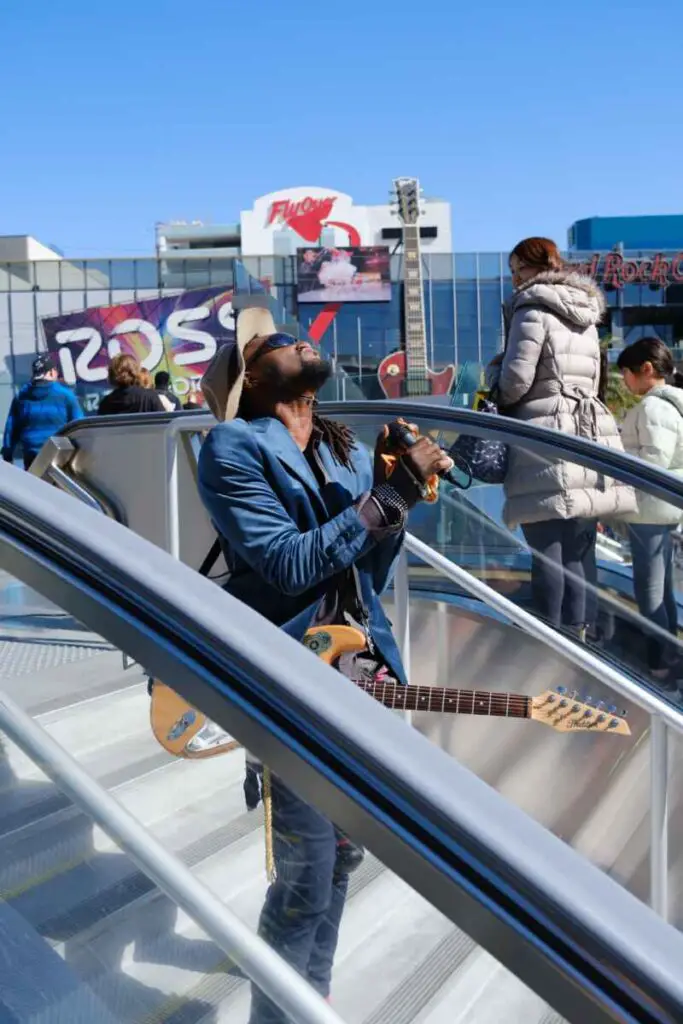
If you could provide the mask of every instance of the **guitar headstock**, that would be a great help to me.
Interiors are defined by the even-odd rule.
[[[417,178],[396,178],[393,183],[392,199],[397,208],[396,212],[404,225],[416,225],[421,215],[421,189]]]
[[[559,687],[554,691],[548,690],[533,699],[530,717],[549,726],[559,732],[605,732],[627,736],[632,733],[625,719],[625,711],[618,715],[616,705],[607,706],[601,701],[594,703],[590,697],[586,697],[582,700],[577,698],[576,692],[570,695],[565,687]]]

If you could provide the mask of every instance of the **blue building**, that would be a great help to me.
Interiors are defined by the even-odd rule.
[[[568,231],[568,247],[569,251],[594,252],[609,251],[620,245],[626,250],[678,251],[683,247],[683,214],[677,215],[594,217],[579,220],[573,223]]]

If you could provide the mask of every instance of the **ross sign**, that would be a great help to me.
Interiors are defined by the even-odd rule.
[[[658,288],[665,288],[672,284],[683,283],[683,251],[675,254],[657,253],[647,258],[635,260],[625,259],[620,253],[594,254],[590,260],[579,263],[570,260],[571,267],[585,276],[592,276],[606,288],[621,289],[629,284],[646,284]]]
[[[161,370],[169,371],[174,392],[182,399],[194,391],[209,362],[220,345],[234,341],[232,313],[232,292],[221,286],[187,291],[176,295],[108,306],[93,307],[80,311],[42,319],[41,323],[48,350],[58,357],[64,382],[75,387],[87,412],[95,412],[101,396],[108,388],[108,365],[110,358],[120,353],[132,354],[153,374]]]
[[[389,247],[383,246],[369,246],[367,247],[301,248],[297,250],[297,297],[299,303],[384,302],[392,300]]]

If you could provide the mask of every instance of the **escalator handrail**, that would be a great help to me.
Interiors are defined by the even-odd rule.
[[[683,480],[666,470],[624,452],[609,448],[597,442],[512,418],[470,410],[409,401],[382,400],[373,402],[322,402],[319,409],[326,415],[350,418],[365,418],[387,422],[399,416],[434,429],[449,428],[483,438],[501,441],[512,446],[517,441],[523,447],[556,458],[565,456],[582,465],[652,494],[683,509]]]
[[[496,440],[512,445],[517,441],[522,446],[556,458],[563,456],[597,472],[610,475],[624,483],[652,494],[683,509],[683,480],[666,470],[633,456],[587,439],[515,419],[466,409],[409,401],[350,401],[344,402],[320,402],[320,412],[332,416],[387,422],[398,417],[403,417],[434,429],[460,428],[459,432]],[[89,417],[67,425],[57,436],[73,437],[108,425],[127,429],[153,422],[165,425],[174,432],[210,430],[217,422],[211,414],[201,411],[184,411],[175,413],[133,414],[117,416]]]
[[[416,732],[378,706],[286,635],[194,572],[122,526],[11,466],[0,467],[0,539],[4,568],[98,631],[160,678],[170,679],[181,694],[224,726],[311,801],[327,808],[341,827],[349,828],[394,870],[565,1015],[587,1021],[612,1021],[614,1004],[622,1007],[622,1020],[674,1022],[683,1015],[683,938],[640,902]]]

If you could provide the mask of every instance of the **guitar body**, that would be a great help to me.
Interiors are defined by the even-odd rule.
[[[151,697],[150,722],[153,734],[159,743],[169,754],[186,759],[201,759],[221,755],[237,748],[240,744],[168,686],[160,681],[154,679]],[[342,654],[360,652],[367,647],[365,636],[361,630],[345,625],[313,627],[307,631],[303,640],[304,645],[326,663],[332,665]],[[207,739],[202,743],[202,729]]]
[[[202,759],[226,753],[237,748],[239,743],[214,724],[201,712],[193,707],[167,685],[157,680],[153,680],[150,713],[150,722],[153,734],[162,747],[171,755],[188,759]],[[198,734],[205,729],[210,733],[206,743],[199,742]],[[191,744],[197,737],[196,744]]]
[[[408,374],[408,358],[405,351],[397,351],[385,357],[380,363],[378,369],[378,379],[385,397],[392,400],[407,398],[419,399],[424,396],[448,396],[454,384],[456,369],[452,364],[438,372],[426,367],[426,380],[416,378]]]

